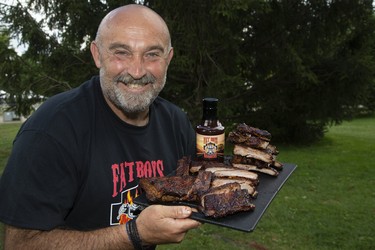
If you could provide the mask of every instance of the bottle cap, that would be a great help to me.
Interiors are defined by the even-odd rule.
[[[209,109],[216,109],[218,100],[217,98],[211,98],[207,97],[209,98],[204,98],[203,100],[203,104],[204,108]]]

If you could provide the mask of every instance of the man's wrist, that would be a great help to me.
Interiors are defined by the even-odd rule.
[[[129,221],[126,224],[126,231],[131,242],[136,250],[140,250],[144,249],[142,245],[142,243],[136,224],[136,220],[134,219]]]

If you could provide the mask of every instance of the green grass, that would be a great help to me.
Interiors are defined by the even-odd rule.
[[[173,245],[159,246],[158,249],[213,249],[217,250],[240,249],[365,249],[375,249],[375,121],[375,117],[357,119],[331,128],[322,141],[310,146],[298,146],[277,145],[280,152],[278,159],[283,162],[296,163],[298,167],[275,198],[262,218],[254,232],[246,233],[222,227],[206,224],[199,228],[189,232],[181,244]],[[9,124],[0,126],[0,133],[1,139],[0,152],[1,172],[10,151],[11,142],[20,125]]]
[[[15,136],[21,125],[21,123],[5,123],[1,124],[0,122],[0,174],[2,173],[4,169],[10,153],[11,152],[12,144],[13,141]]]

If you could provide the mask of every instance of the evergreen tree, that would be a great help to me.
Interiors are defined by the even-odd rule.
[[[358,107],[371,112],[375,110],[375,98],[374,75],[375,69],[374,36],[375,24],[372,1],[335,1],[321,0],[317,1],[247,0],[185,0],[181,1],[165,0],[147,0],[142,2],[159,13],[166,21],[170,29],[175,55],[169,68],[167,84],[162,96],[182,107],[188,114],[194,124],[199,121],[201,114],[201,101],[203,97],[212,96],[219,98],[219,115],[229,131],[236,123],[243,122],[271,131],[275,140],[292,141],[312,141],[321,137],[328,126],[348,119],[358,112]],[[102,0],[81,1],[28,0],[24,6],[18,2],[15,6],[1,5],[1,22],[8,24],[10,34],[21,37],[21,42],[27,45],[26,53],[19,57],[8,49],[7,45],[2,44],[2,56],[6,55],[1,65],[0,89],[17,93],[13,98],[20,112],[27,113],[30,109],[20,107],[30,105],[38,99],[29,96],[46,97],[77,86],[97,73],[89,51],[89,43],[94,39],[99,22],[109,10],[134,1]],[[33,13],[39,13],[43,18],[37,19]]]

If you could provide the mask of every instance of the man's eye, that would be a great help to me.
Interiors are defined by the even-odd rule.
[[[115,54],[117,56],[124,57],[129,55],[131,54],[127,51],[115,51],[114,55]]]
[[[156,52],[150,52],[146,54],[146,57],[153,58],[161,56],[160,55],[160,53]]]

